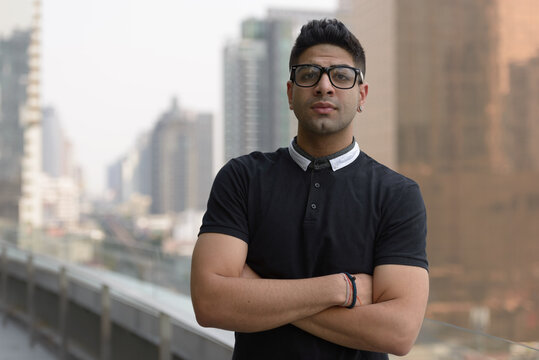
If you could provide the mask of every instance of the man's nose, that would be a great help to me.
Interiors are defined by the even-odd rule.
[[[327,73],[323,73],[319,81],[315,86],[315,90],[317,94],[330,94],[334,93],[334,88],[331,82]]]

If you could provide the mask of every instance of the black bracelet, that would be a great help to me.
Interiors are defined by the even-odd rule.
[[[344,272],[344,273],[348,278],[352,284],[353,292],[353,298],[352,303],[346,308],[351,309],[355,306],[357,298],[357,290],[355,281],[355,277],[348,273],[349,272]]]

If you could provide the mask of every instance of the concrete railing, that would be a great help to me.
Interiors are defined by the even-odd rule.
[[[172,292],[112,273],[62,262],[56,259],[23,251],[10,244],[0,242],[0,301],[4,315],[14,317],[26,324],[31,343],[39,338],[44,338],[57,349],[58,358],[99,359],[105,360],[114,359],[231,359],[233,341],[233,333],[212,329],[206,329],[197,325],[189,298]]]
[[[9,243],[4,243],[0,241],[0,304],[4,314],[17,318],[26,324],[31,342],[40,337],[45,338],[56,347],[60,359],[175,359],[231,359],[234,340],[233,333],[215,329],[201,328],[196,322],[190,298],[167,290],[152,283],[134,279],[117,273],[75,264],[67,256],[61,261],[57,257],[29,251],[24,251]],[[538,343],[522,344],[430,319],[425,319],[417,343],[405,359],[496,358],[503,356],[516,360],[539,359]],[[40,249],[33,243],[32,250]]]

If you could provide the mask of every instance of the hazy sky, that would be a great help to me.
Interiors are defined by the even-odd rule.
[[[197,1],[177,0],[91,0],[43,0],[42,58],[43,104],[55,107],[63,127],[74,145],[78,162],[82,165],[88,188],[94,193],[104,188],[106,167],[128,151],[139,134],[150,129],[162,112],[167,109],[173,96],[177,96],[181,107],[195,110],[212,112],[220,121],[222,76],[221,71],[221,53],[226,40],[239,37],[240,21],[250,16],[264,17],[269,7],[320,10],[335,10],[338,0],[201,0]]]

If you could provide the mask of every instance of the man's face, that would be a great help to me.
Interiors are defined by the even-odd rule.
[[[368,88],[367,84],[357,85],[350,89],[339,89],[334,87],[329,80],[327,73],[324,73],[318,83],[312,87],[300,87],[290,81],[287,84],[287,92],[289,103],[298,120],[298,134],[302,132],[314,135],[327,135],[341,132],[346,133],[352,131],[351,123],[360,105],[364,103]],[[298,60],[298,64],[314,64],[326,67],[333,65],[346,65],[355,67],[352,55],[342,48],[334,45],[320,44],[309,48],[301,54]]]

